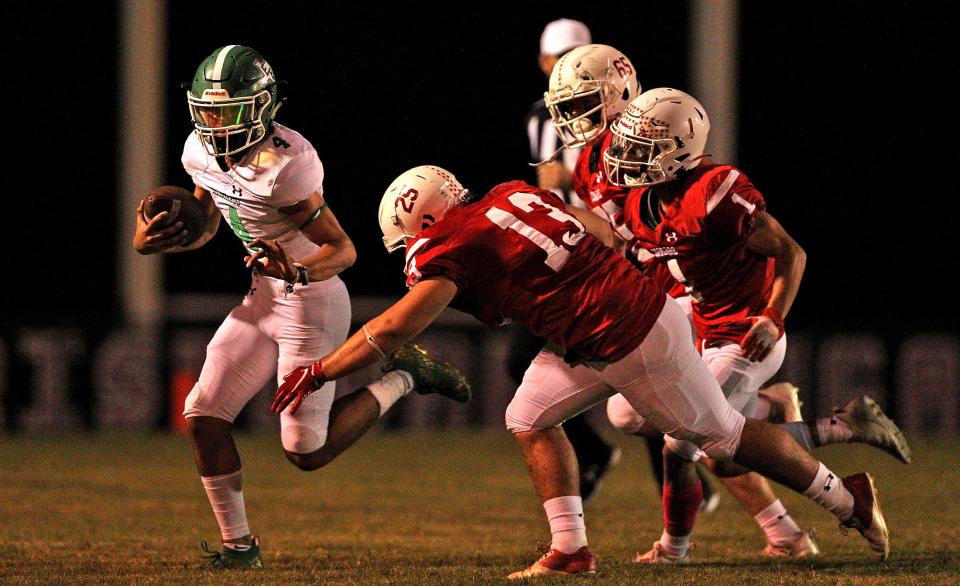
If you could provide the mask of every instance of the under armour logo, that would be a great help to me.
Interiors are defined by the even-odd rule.
[[[824,487],[823,491],[826,492],[830,491],[835,477],[831,472],[827,478]]]
[[[678,238],[676,233],[674,232],[669,232],[665,234],[665,238],[666,242],[671,243],[676,242]]]
[[[242,189],[235,185],[231,185],[231,190],[234,195],[238,197],[242,197]]]

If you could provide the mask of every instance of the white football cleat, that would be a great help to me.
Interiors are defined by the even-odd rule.
[[[574,553],[566,554],[552,548],[529,567],[523,570],[511,573],[506,577],[510,580],[522,580],[542,576],[553,575],[594,574],[596,571],[597,559],[588,546],[583,546]]]
[[[845,423],[853,433],[853,437],[847,441],[865,443],[887,452],[905,464],[909,464],[912,460],[911,450],[901,430],[883,411],[875,401],[864,394],[850,401],[843,409],[836,409],[832,417]]]
[[[889,532],[878,500],[874,477],[868,473],[859,473],[842,479],[843,485],[854,496],[854,508],[852,517],[840,524],[842,530],[846,533],[845,528],[853,528],[859,531],[868,542],[871,548],[878,556],[881,561],[886,560],[890,553]]]
[[[690,563],[690,553],[696,546],[692,542],[682,556],[675,557],[670,556],[663,552],[661,543],[659,540],[653,543],[652,549],[642,554],[638,553],[633,563],[644,564],[668,564],[685,565]]]
[[[811,529],[808,533],[803,531],[797,533],[794,540],[785,544],[777,545],[768,542],[761,554],[766,557],[779,557],[800,558],[819,555],[820,550],[813,538],[815,533]]]

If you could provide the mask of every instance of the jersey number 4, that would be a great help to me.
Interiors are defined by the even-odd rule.
[[[512,229],[547,253],[544,263],[554,271],[559,271],[568,260],[570,252],[564,245],[573,246],[580,242],[586,234],[584,227],[576,218],[545,202],[537,195],[521,192],[517,192],[508,197],[509,202],[524,212],[522,220],[513,213],[499,208],[493,207],[486,212],[486,217],[502,229]],[[528,222],[537,224],[540,229],[531,226]],[[574,229],[569,229],[568,222],[573,224]],[[533,203],[540,207],[535,208]]]

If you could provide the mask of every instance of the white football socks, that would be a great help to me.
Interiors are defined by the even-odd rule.
[[[842,521],[849,520],[853,513],[854,497],[844,486],[841,479],[835,475],[821,462],[819,468],[813,481],[803,494],[833,513]]]
[[[235,472],[217,476],[201,477],[202,482],[221,531],[223,541],[245,537],[250,534],[246,516],[242,488],[242,469]]]
[[[779,498],[753,517],[764,532],[769,543],[776,546],[785,546],[795,541],[798,533],[803,532],[789,514]]]
[[[670,535],[665,528],[659,540],[661,545],[661,552],[671,558],[682,558],[687,552],[690,545],[690,535],[680,536],[676,536]]]
[[[412,376],[407,372],[400,370],[394,370],[386,373],[378,380],[365,386],[371,393],[380,405],[380,416],[382,417],[395,402],[407,394],[413,389],[414,383]]]
[[[586,533],[583,513],[582,500],[580,496],[564,496],[547,500],[543,504],[549,523],[552,536],[551,548],[566,554],[574,553],[582,547],[587,545]]]

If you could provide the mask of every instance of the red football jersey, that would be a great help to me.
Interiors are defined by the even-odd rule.
[[[512,321],[525,324],[533,333],[567,350],[568,359],[611,362],[621,359],[638,346],[654,324],[667,297],[624,258],[585,232],[581,223],[566,212],[564,203],[554,194],[517,180],[499,185],[478,201],[450,211],[438,222],[419,233],[408,245],[405,270],[408,287],[433,276],[448,279],[458,286],[458,293],[451,305],[492,326]]]
[[[608,128],[601,138],[593,144],[584,148],[578,158],[572,176],[573,189],[590,210],[602,218],[608,221],[621,238],[628,242],[633,238],[633,233],[624,225],[622,211],[630,188],[616,186],[607,180],[603,165],[602,154],[610,145],[612,134]]]
[[[746,245],[755,219],[765,208],[764,198],[741,171],[732,166],[702,164],[676,183],[635,189],[630,192],[624,211],[625,224],[635,233],[639,259],[658,265],[654,270],[662,275],[664,266],[694,299],[693,310],[698,337],[706,343],[719,339],[739,341],[752,324],[745,318],[760,314],[769,300],[773,278],[774,260],[748,250]],[[676,190],[681,194],[664,208],[654,192],[663,189]]]

